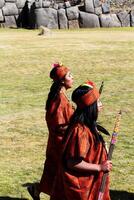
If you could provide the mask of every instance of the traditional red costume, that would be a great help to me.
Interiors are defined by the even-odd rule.
[[[49,195],[51,194],[52,186],[53,188],[53,183],[59,164],[61,157],[60,155],[62,146],[61,145],[62,138],[65,132],[64,127],[68,127],[69,121],[74,111],[74,110],[68,99],[62,90],[61,90],[51,102],[49,108],[46,113],[46,120],[49,132],[46,154],[46,159],[44,167],[43,174],[41,179],[39,188],[40,192],[43,192]],[[49,76],[55,81],[57,81],[63,78],[68,71],[69,71],[67,67],[61,66],[53,66],[55,67],[55,71],[54,76]]]
[[[67,160],[77,160],[84,161],[87,163],[97,164],[102,164],[102,162],[107,160],[107,154],[104,142],[100,134],[99,137],[99,141],[96,137],[90,130],[87,126],[81,123],[77,122],[74,124],[70,125],[68,133],[64,139],[63,164],[59,168],[59,173],[55,179],[55,183],[51,197],[51,200],[98,200],[99,189],[102,181],[103,172],[93,171],[88,171],[74,170],[67,167]],[[99,98],[99,94],[95,87],[91,81],[91,86],[93,89],[81,98],[77,100],[77,105],[81,108],[90,104],[91,104]],[[104,200],[110,200],[109,189],[109,176],[106,181],[106,186],[104,194]]]
[[[70,170],[65,166],[60,168],[59,176],[56,181],[55,187],[52,195],[51,200],[97,200],[103,174],[103,172],[78,172]],[[100,140],[99,144],[95,137],[85,125],[79,124],[74,124],[76,125],[72,126],[67,137],[64,152],[64,161],[66,162],[67,159],[72,158],[79,158],[89,163],[99,164],[106,160],[107,160],[107,155],[104,143]],[[108,177],[104,194],[104,200],[110,200],[109,189],[109,179]],[[60,188],[62,188],[61,192]]]

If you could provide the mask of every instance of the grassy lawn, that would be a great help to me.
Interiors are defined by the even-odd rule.
[[[123,114],[121,124],[121,128],[113,158],[113,169],[111,173],[111,192],[112,200],[130,200],[134,192],[134,160],[133,156],[134,122],[134,39],[134,28],[118,28],[116,29],[86,29],[66,31],[62,30],[52,31],[52,35],[47,37],[43,36],[38,36],[38,30],[4,29],[0,29],[0,199],[13,198],[30,198],[26,190],[26,184],[39,181],[42,172],[45,154],[48,132],[44,119],[44,107],[51,82],[49,78],[49,72],[51,68],[51,62],[60,61],[70,67],[75,79],[74,88],[84,81],[90,79],[95,81],[99,88],[102,80],[104,81],[104,89],[101,99],[104,106],[104,110],[100,115],[99,120],[102,124],[105,127],[112,133],[117,112],[122,108]],[[42,194],[40,199],[49,200],[48,196]],[[109,145],[110,138],[106,138]],[[72,90],[67,94],[70,96]]]

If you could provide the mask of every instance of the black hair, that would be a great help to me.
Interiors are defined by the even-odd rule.
[[[53,67],[51,71],[50,72],[50,78],[53,79],[54,79],[56,73],[58,68],[57,67]]]
[[[48,110],[51,104],[52,99],[53,100],[58,96],[62,86],[63,86],[62,80],[63,81],[65,77],[64,77],[61,79],[53,82],[52,87],[51,85],[50,89],[46,103],[46,108],[45,106],[46,112]],[[58,67],[59,66],[52,68],[52,70],[50,72],[50,78],[54,80]]]
[[[94,103],[81,109],[78,106],[72,117],[70,121],[70,125],[78,122],[83,124],[86,125],[95,136],[97,140],[100,140],[100,136],[102,140],[102,138],[98,133],[98,131],[100,131],[107,135],[109,135],[108,131],[103,127],[97,123],[98,114],[97,101],[94,102]],[[73,94],[72,95],[72,100],[75,102],[82,96],[91,90],[92,88],[89,87],[84,85],[85,86],[80,86],[74,90]]]
[[[46,100],[46,105],[45,109],[48,110],[51,104],[51,101],[55,99],[58,95],[61,89],[62,85],[61,81],[55,81],[57,82],[53,82],[52,87],[51,85],[50,91],[48,95],[47,102]]]
[[[74,101],[76,103],[79,98],[91,90],[92,88],[89,87],[85,85],[84,86],[80,86],[73,91],[72,96],[72,101]]]
[[[97,140],[100,138],[98,138],[97,125],[98,112],[97,105],[97,101],[96,101],[91,105],[84,107],[86,108],[81,109],[77,108],[72,117],[70,122],[70,126],[71,124],[80,123],[86,125],[95,136],[96,136]]]

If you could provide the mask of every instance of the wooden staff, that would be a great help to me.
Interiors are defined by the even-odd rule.
[[[99,93],[101,94],[104,86],[104,82],[103,80],[99,89]]]
[[[115,125],[112,136],[109,149],[108,156],[108,160],[111,160],[112,158],[113,151],[115,146],[116,141],[117,143],[117,138],[119,130],[120,121],[121,117],[121,110],[117,115]],[[103,200],[104,191],[105,189],[106,181],[108,174],[108,172],[105,172],[107,173],[103,173],[105,174],[103,175],[101,184],[98,197],[98,200]]]

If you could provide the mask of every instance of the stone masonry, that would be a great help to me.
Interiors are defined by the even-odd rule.
[[[0,27],[15,27],[28,28],[32,29],[40,27],[41,25],[47,27],[51,29],[61,29],[82,28],[105,27],[125,27],[134,26],[134,10],[132,9],[127,10],[123,9],[115,13],[111,12],[110,8],[112,0],[73,0],[69,1],[57,0],[0,0]]]

